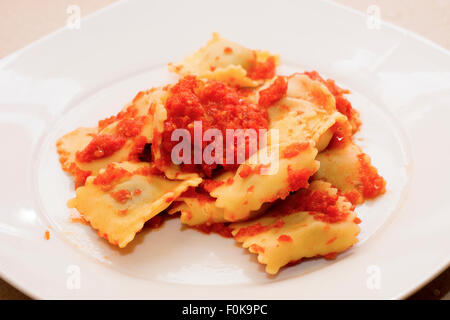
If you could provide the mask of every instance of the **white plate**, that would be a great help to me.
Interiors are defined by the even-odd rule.
[[[38,298],[284,298],[289,299],[312,298],[402,298],[413,292],[449,264],[450,252],[449,142],[450,138],[450,56],[448,52],[408,32],[383,23],[380,29],[367,29],[365,16],[328,2],[316,1],[272,1],[268,3],[245,1],[126,1],[112,6],[82,20],[80,30],[61,30],[2,60],[0,67],[0,130],[2,152],[0,171],[0,275],[31,296]],[[212,31],[219,31],[226,37],[252,48],[266,49],[281,54],[284,64],[280,71],[285,72],[315,69],[353,91],[350,99],[362,115],[363,124],[360,143],[386,179],[388,191],[381,199],[358,208],[363,221],[359,244],[334,261],[314,260],[284,270],[276,277],[268,277],[252,256],[228,239],[181,229],[178,220],[169,221],[160,231],[142,232],[128,249],[120,251],[100,240],[89,227],[69,222],[69,211],[64,203],[74,194],[70,178],[60,170],[55,149],[56,137],[81,125],[93,125],[96,120],[117,112],[138,90],[161,84],[174,78],[164,68],[169,61],[177,61],[206,42]],[[51,240],[44,240],[45,229],[50,229]]]

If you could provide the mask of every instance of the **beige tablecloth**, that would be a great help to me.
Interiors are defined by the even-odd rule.
[[[5,56],[19,49],[59,28],[65,26],[68,15],[66,11],[69,5],[78,5],[81,9],[81,16],[86,15],[116,1],[117,0],[41,0],[37,1],[27,0],[1,0],[0,5],[0,58]],[[335,0],[338,2],[367,13],[369,6],[374,5],[378,6],[381,18],[411,30],[433,41],[450,50],[450,0]],[[413,299],[450,299],[450,267],[432,282],[414,295]],[[0,299],[27,299],[27,296],[0,279]]]

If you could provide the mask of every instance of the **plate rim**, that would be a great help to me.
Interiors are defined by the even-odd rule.
[[[450,256],[447,261],[437,267],[432,271],[430,271],[426,277],[422,277],[413,284],[406,288],[392,299],[403,299],[413,294],[418,291],[430,282],[434,278],[450,266]],[[389,28],[393,31],[398,32],[408,37],[424,44],[450,57],[450,50],[420,35],[415,32],[396,25],[385,20],[381,20],[382,25]],[[67,30],[64,26],[34,41],[22,48],[5,56],[0,59],[0,71],[19,58],[21,54],[42,43]],[[34,299],[41,299],[42,297],[27,288],[25,282],[7,273],[0,266],[0,276],[3,280],[30,297]],[[128,0],[119,0],[96,11],[88,14],[82,17],[82,21],[86,21],[94,18],[118,6],[131,2]],[[361,17],[366,16],[363,12],[340,3],[335,2],[331,0],[319,0],[322,2]],[[64,239],[57,239],[59,241]]]

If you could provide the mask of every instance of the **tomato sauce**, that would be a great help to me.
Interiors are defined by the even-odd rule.
[[[286,94],[288,86],[286,79],[282,76],[278,76],[274,82],[267,88],[259,92],[259,98],[258,105],[262,107],[269,107],[271,106],[283,98]]]
[[[305,150],[308,149],[309,145],[309,142],[303,142],[301,143],[294,143],[288,146],[283,150],[282,154],[282,158],[286,158],[287,159],[295,157]]]
[[[124,119],[133,118],[137,116],[138,110],[134,105],[131,105],[124,110],[120,111],[117,115],[109,117],[98,122],[98,130],[99,132],[111,124],[119,120]],[[138,93],[138,94],[133,101],[134,102],[139,95],[143,94],[143,92]]]
[[[267,111],[242,98],[237,89],[219,81],[212,80],[202,81],[192,76],[186,76],[170,89],[170,95],[166,103],[168,117],[164,124],[164,130],[162,134],[161,151],[164,163],[171,163],[171,149],[180,142],[171,140],[171,136],[174,130],[181,128],[187,129],[194,138],[194,121],[201,121],[202,127],[202,137],[204,131],[214,128],[220,130],[225,140],[226,134],[226,129],[252,129],[256,130],[267,129],[268,123]],[[189,172],[202,172],[207,176],[211,176],[214,169],[218,168],[218,163],[206,164],[202,156],[202,163],[198,165],[194,164],[194,149],[203,151],[210,142],[202,141],[200,146],[197,141],[191,141],[191,164],[181,163],[181,170]],[[238,150],[245,150],[246,159],[249,155],[249,142],[246,136],[243,145],[238,145],[239,138],[234,141],[224,141],[223,155],[218,155],[222,161],[223,165],[227,170],[237,168],[239,164],[234,160],[232,164],[226,162],[226,151],[232,149],[236,160]]]
[[[342,212],[334,205],[333,205],[326,207],[325,212],[309,212],[310,215],[313,215],[315,220],[318,220],[327,223],[336,223],[344,221],[348,215],[348,212]]]
[[[252,225],[239,229],[235,236],[236,239],[251,237],[267,231],[273,228],[280,228],[284,226],[284,221],[280,219],[279,219],[273,223],[266,226],[264,226],[260,223],[259,222],[253,225]]]
[[[129,138],[137,136],[141,131],[144,124],[145,118],[146,117],[139,117],[135,119],[134,119],[127,118],[120,120],[118,124],[117,123],[116,131],[118,135]]]
[[[226,238],[232,238],[232,229],[227,225],[223,223],[218,223],[208,224],[204,223],[206,224],[196,225],[198,226],[193,226],[193,228],[205,234],[216,233]]]
[[[251,66],[247,73],[247,76],[253,80],[257,80],[268,79],[275,77],[276,62],[275,58],[271,56],[264,61],[257,61],[256,57],[256,53],[254,53],[254,59],[251,63]]]
[[[322,256],[327,260],[335,260],[337,258],[338,254],[337,252],[333,252],[329,253]]]
[[[108,164],[108,165],[105,170],[105,171],[96,176],[93,182],[94,185],[99,185],[102,189],[106,191],[112,189],[116,183],[121,182],[119,181],[126,177],[130,177],[132,175],[128,171],[122,168],[117,167],[112,164]]]
[[[298,212],[309,212],[309,214],[313,215],[315,220],[319,220],[328,223],[337,223],[345,220],[348,215],[348,212],[343,212],[338,209],[336,205],[338,199],[338,195],[331,195],[326,191],[317,190],[312,192],[311,190],[303,189],[291,195],[286,199],[276,204],[273,211],[276,212],[276,216],[283,216]]]
[[[351,191],[344,194],[344,196],[354,205],[358,203],[360,197],[360,193],[357,191]]]
[[[86,181],[86,179],[90,176],[92,172],[90,171],[86,171],[79,168],[74,164],[73,164],[75,168],[74,168],[73,172],[74,176],[75,188],[77,188],[84,185]]]
[[[113,116],[100,121],[98,122],[99,132],[107,126],[117,121],[118,121],[114,134],[100,134],[94,135],[90,143],[81,151],[76,154],[77,161],[82,162],[89,162],[109,156],[122,148],[126,142],[128,138],[133,138],[139,135],[147,117],[135,117],[137,113],[137,109],[132,105],[125,110],[120,112],[117,116]],[[143,153],[145,145],[147,141],[145,137],[139,136],[134,141],[134,148],[129,156],[129,160],[134,161],[139,161],[139,157]]]
[[[284,235],[280,235],[278,238],[278,241],[281,242],[293,242],[293,240],[291,236],[283,234]]]
[[[265,251],[266,250],[262,247],[256,244],[252,244],[250,247],[251,250],[257,253],[264,253]]]
[[[227,54],[231,54],[233,51],[231,47],[225,47],[224,49],[224,53]]]
[[[270,166],[270,164],[266,165],[261,164],[256,166],[252,168],[251,166],[244,164],[242,167],[241,172],[240,170],[239,175],[241,178],[245,178],[253,174],[260,174],[262,169],[265,168],[269,168]]]
[[[350,122],[354,125],[353,132],[357,132],[361,124],[358,118],[358,111],[354,110],[350,102],[345,98],[344,94],[350,93],[350,90],[343,89],[336,85],[334,80],[330,79],[325,80],[321,77],[317,71],[312,71],[303,73],[313,80],[319,81],[325,85],[335,98],[336,102],[336,109],[347,117]]]
[[[83,150],[76,153],[76,160],[80,162],[90,162],[102,158],[110,156],[118,150],[122,148],[126,141],[124,137],[114,135],[104,134],[99,135],[95,135],[91,141]]]
[[[206,191],[209,192],[211,192],[216,188],[224,184],[224,181],[220,181],[209,179],[204,179],[200,186]]]
[[[288,177],[289,191],[296,191],[302,188],[307,188],[309,185],[308,180],[312,173],[308,169],[304,168],[305,169],[295,170],[291,169],[291,166],[288,166],[287,171],[288,169]]]
[[[368,156],[364,154],[358,155],[359,162],[361,166],[359,172],[359,176],[361,181],[362,187],[362,194],[365,199],[372,199],[382,194],[384,195],[386,182],[378,173],[376,168],[370,165],[368,158]]]
[[[132,198],[130,191],[125,189],[121,189],[113,192],[110,192],[110,195],[118,202],[123,204],[125,203]]]

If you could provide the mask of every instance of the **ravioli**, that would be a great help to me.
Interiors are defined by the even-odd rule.
[[[327,87],[318,81],[312,79],[305,75],[301,74],[294,74],[288,77],[288,87],[286,95],[289,97],[294,98],[300,99],[308,101],[312,103],[325,112],[330,113],[336,111],[336,103],[334,97]]]
[[[100,121],[97,128],[79,128],[65,135],[57,141],[57,151],[60,157],[60,162],[63,170],[71,174],[75,177],[75,187],[82,186],[86,178],[90,175],[96,175],[100,169],[104,168],[110,163],[131,160],[138,160],[139,154],[143,152],[145,145],[151,143],[153,138],[153,116],[155,105],[161,97],[162,89],[153,89],[147,91],[139,92],[130,104],[126,106],[116,115]],[[117,145],[117,149],[112,148]]]
[[[182,76],[190,75],[194,75],[200,78],[219,80],[234,85],[244,87],[255,87],[261,84],[264,79],[273,78],[275,68],[279,63],[279,57],[266,51],[259,51],[248,49],[236,43],[227,40],[223,38],[217,33],[213,33],[212,39],[203,47],[190,56],[186,57],[182,63],[175,65],[169,65],[169,70],[177,73]]]
[[[98,160],[87,162],[78,161],[76,157],[77,153],[85,149],[96,135],[97,129],[95,128],[78,128],[59,139],[57,143],[57,149],[59,156],[59,160],[63,170],[73,175],[75,180],[75,186],[76,188],[83,185],[88,176],[97,174],[99,170],[107,166],[107,164],[114,162],[119,162],[127,159],[131,151],[133,144],[133,140],[126,141],[122,148],[110,156],[98,159]]]
[[[348,120],[346,117],[336,110],[335,100],[333,96],[325,86],[319,82],[312,80],[305,75],[295,74],[292,76],[288,77],[286,97],[282,99],[272,106],[268,108],[269,118],[269,129],[276,129],[279,134],[279,140],[283,142],[295,142],[309,140],[314,141],[319,152],[325,149],[332,137],[333,133],[332,126],[339,121],[343,122]]]
[[[317,106],[307,101],[294,98],[284,98],[275,105],[268,109],[270,123],[269,124],[269,129],[276,129],[279,135],[280,142],[295,142],[313,140],[319,151],[321,151],[326,148],[333,135],[332,127],[338,121],[346,121],[345,116],[336,111],[329,113],[318,110]]]
[[[360,230],[358,225],[360,221],[352,210],[352,206],[345,197],[338,195],[337,189],[331,187],[331,184],[320,181],[314,181],[309,188],[287,198],[286,202],[269,210],[264,216],[247,222],[231,224],[232,232],[235,239],[251,252],[257,254],[259,263],[266,265],[266,272],[270,274],[277,274],[280,268],[294,262],[298,262],[302,259],[320,256],[330,257],[349,248],[357,243],[357,236]],[[319,209],[324,212],[304,211],[306,209],[315,209],[313,204],[308,204],[308,202],[318,194],[326,202],[328,206]],[[334,215],[339,212],[339,220],[330,219],[331,211]]]
[[[169,214],[174,214],[180,211],[180,222],[186,225],[191,226],[207,225],[208,226],[219,223],[224,223],[228,222],[224,216],[224,209],[216,206],[214,198],[203,194],[190,194],[192,195],[179,197],[173,207],[169,210]],[[263,214],[268,207],[268,205],[263,205],[259,210],[250,212],[249,217],[252,218]]]
[[[200,176],[198,174],[194,173],[183,172],[180,167],[174,164],[174,163],[163,158],[161,151],[162,137],[165,128],[164,124],[167,119],[167,111],[164,105],[163,100],[159,103],[155,104],[154,115],[153,130],[154,138],[151,149],[152,151],[153,160],[157,167],[170,179],[185,180],[195,178]],[[164,98],[164,100],[167,99],[167,94]]]
[[[348,89],[343,89],[337,85],[334,80],[330,79],[326,80],[319,75],[316,71],[303,73],[310,78],[314,80],[318,81],[327,87],[329,91],[333,94],[336,102],[336,109],[340,112],[347,117],[353,134],[357,132],[361,125],[360,117],[359,112],[354,109],[351,104],[344,95],[351,93]]]
[[[171,181],[153,172],[150,163],[139,163],[123,162],[109,164],[107,168],[100,171],[99,175],[89,177],[84,187],[79,187],[76,191],[76,197],[69,202],[69,207],[76,208],[91,225],[94,229],[98,230],[100,236],[104,237],[112,244],[117,245],[121,248],[125,247],[143,227],[144,223],[165,209],[185,191],[190,187],[194,187],[201,183],[201,178],[196,178],[183,181]]]
[[[228,176],[223,177],[224,183],[211,191],[211,196],[217,199],[216,206],[224,209],[224,216],[227,221],[236,221],[248,218],[252,211],[259,210],[264,203],[273,201],[284,198],[291,192],[308,186],[308,180],[317,170],[319,166],[318,162],[314,160],[317,154],[317,150],[310,143],[305,143],[295,152],[285,155],[294,145],[272,145],[260,150],[241,165],[232,178]],[[280,157],[274,157],[274,160],[265,164],[258,160],[262,154],[275,155],[279,153]]]
[[[88,222],[100,237],[121,248],[127,246],[148,220],[150,224],[162,220],[163,214],[179,214],[181,224],[206,233],[214,232],[228,238],[232,237],[245,248],[258,255],[258,261],[266,266],[266,273],[277,274],[281,268],[306,258],[319,257],[332,258],[357,243],[360,220],[355,213],[356,205],[382,195],[386,189],[386,182],[371,162],[370,157],[356,145],[353,136],[361,126],[359,114],[345,96],[351,91],[340,88],[333,80],[323,78],[315,71],[282,75],[276,73],[281,58],[267,51],[250,49],[214,34],[207,44],[177,64],[169,64],[169,69],[179,76],[176,82],[139,92],[120,112],[98,122],[96,127],[81,127],[62,136],[56,144],[62,169],[74,177],[76,196],[68,202],[68,206],[77,210],[82,220]]]
[[[370,157],[362,152],[361,148],[353,143],[350,143],[345,146],[339,148],[335,148],[323,151],[316,157],[320,164],[320,168],[316,173],[313,178],[314,179],[327,181],[337,188],[351,200],[355,204],[359,204],[363,202],[367,199],[371,199],[377,197],[385,192],[385,181],[378,173],[377,169],[371,165]]]

